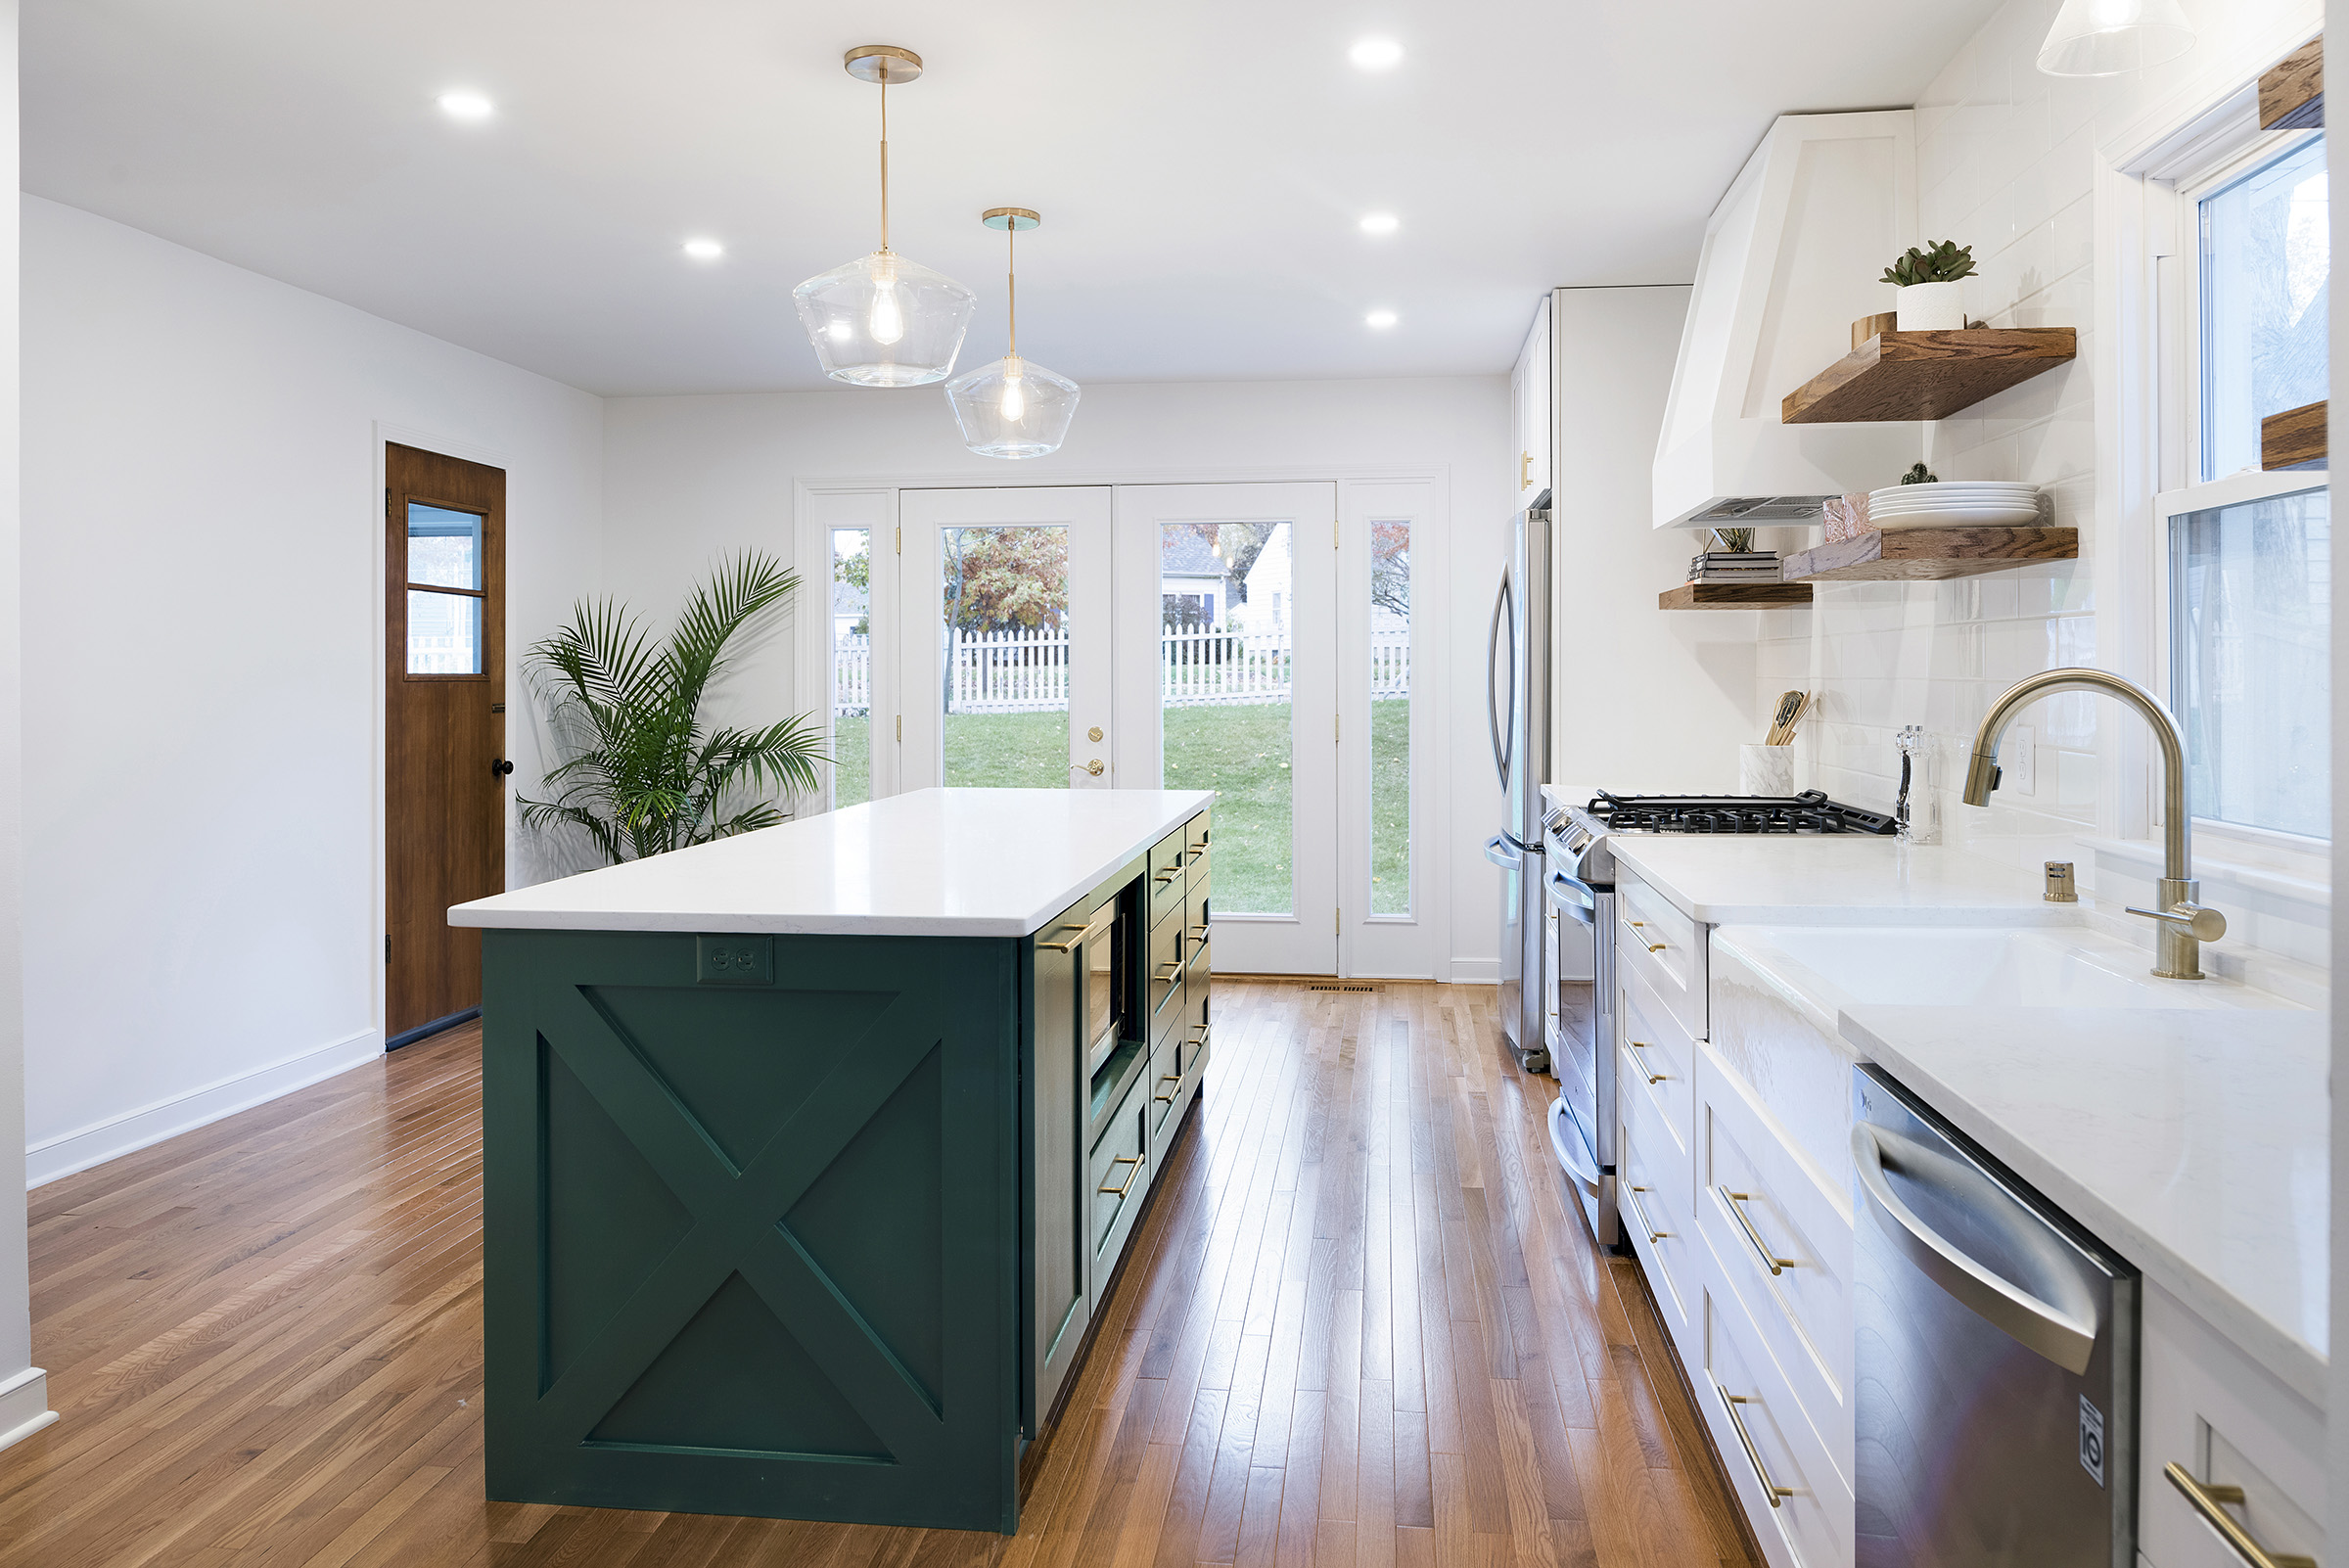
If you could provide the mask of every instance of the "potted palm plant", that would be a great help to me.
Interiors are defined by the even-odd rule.
[[[548,800],[518,799],[523,824],[532,830],[580,833],[613,864],[769,826],[786,819],[779,799],[815,789],[822,734],[805,715],[758,727],[709,726],[701,712],[704,697],[728,665],[738,636],[762,630],[765,618],[798,588],[799,576],[763,553],[748,552],[719,566],[709,582],[695,586],[667,641],[656,646],[624,605],[611,599],[578,603],[568,624],[530,647],[527,663],[564,759],[544,776]]]

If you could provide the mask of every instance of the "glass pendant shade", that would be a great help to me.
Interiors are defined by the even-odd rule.
[[[2177,58],[2192,47],[2196,36],[2178,0],[2065,0],[2036,59],[2041,72],[2060,76],[2108,76],[2133,71]]]
[[[948,382],[946,394],[968,448],[981,455],[1010,459],[1037,457],[1055,451],[1066,438],[1081,392],[1077,383],[1012,353]]]
[[[975,308],[976,296],[953,279],[884,250],[806,280],[793,291],[799,316],[827,377],[862,387],[905,387],[939,382],[950,374]]]

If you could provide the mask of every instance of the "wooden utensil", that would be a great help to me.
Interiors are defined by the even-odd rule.
[[[1798,690],[1789,690],[1782,694],[1776,706],[1772,724],[1766,738],[1766,744],[1773,745],[1782,744],[1782,733],[1800,710],[1805,694]]]

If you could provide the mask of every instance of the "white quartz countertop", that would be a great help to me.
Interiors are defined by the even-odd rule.
[[[1841,1013],[1841,1035],[2003,1163],[2314,1404],[2324,1406],[2328,1350],[2328,1119],[2326,1014],[2320,1010],[2264,1011],[1862,1006]]]
[[[931,789],[884,799],[651,858],[610,867],[454,906],[447,917],[456,926],[522,929],[1008,937],[1029,935],[1213,802],[1212,791]]]
[[[1823,924],[1856,921],[1883,924],[1994,923],[2005,925],[2074,923],[2082,906],[2047,903],[2042,873],[2006,866],[1952,846],[1903,847],[1889,838],[1611,834],[1606,844],[1620,862],[1696,921],[1710,923]]]

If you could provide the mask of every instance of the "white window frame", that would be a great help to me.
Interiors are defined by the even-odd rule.
[[[2154,286],[2151,367],[2157,384],[2156,480],[2150,507],[2149,596],[2145,620],[2152,633],[2151,687],[2176,712],[2171,571],[2172,520],[2183,515],[2330,487],[2326,470],[2244,471],[2201,481],[2201,239],[2198,212],[2201,200],[2323,131],[2267,131],[2257,125],[2255,85],[2248,85],[2169,140],[2157,157],[2139,168],[2147,197],[2145,232]],[[2330,856],[2330,841],[2196,814],[2191,824],[2197,840],[2269,854]]]

